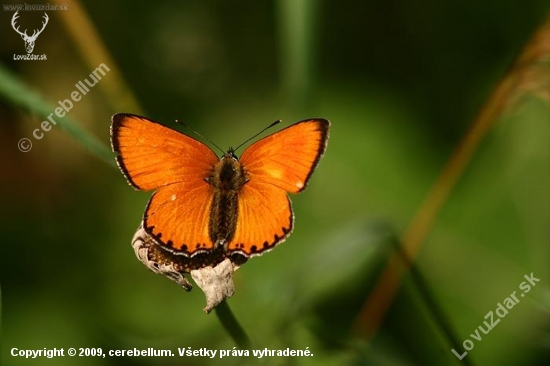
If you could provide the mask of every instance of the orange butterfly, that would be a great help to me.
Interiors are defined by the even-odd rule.
[[[121,171],[132,186],[139,190],[156,190],[146,207],[142,223],[144,229],[160,247],[179,257],[184,256],[193,268],[219,262],[228,257],[234,258],[239,257],[243,261],[250,257],[260,255],[284,241],[293,229],[293,212],[287,193],[297,193],[304,190],[310,177],[326,148],[330,123],[324,119],[313,119],[301,121],[256,142],[247,148],[239,160],[231,147],[220,159],[211,149],[201,142],[146,118],[129,114],[117,114],[112,117],[111,132],[111,144]]]

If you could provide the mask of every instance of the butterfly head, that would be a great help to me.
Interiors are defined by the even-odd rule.
[[[222,159],[225,158],[233,159],[234,160],[238,160],[238,158],[235,152],[236,149],[229,147],[228,152],[223,155]]]

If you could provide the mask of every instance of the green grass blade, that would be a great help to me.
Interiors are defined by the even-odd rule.
[[[21,108],[45,120],[55,110],[56,106],[47,101],[42,95],[23,82],[19,77],[1,63],[0,64],[0,96],[4,97],[13,106]],[[56,118],[57,125],[78,141],[83,146],[95,155],[114,167],[115,163],[112,152],[94,136],[83,129],[70,117],[65,116],[61,118]]]

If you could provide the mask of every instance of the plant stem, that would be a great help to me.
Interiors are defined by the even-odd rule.
[[[250,349],[251,342],[244,330],[235,317],[228,305],[226,301],[222,301],[219,305],[215,307],[215,312],[222,325],[233,339],[239,348],[244,349]]]

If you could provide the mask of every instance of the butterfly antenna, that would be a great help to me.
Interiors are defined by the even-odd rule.
[[[280,123],[281,123],[281,120],[277,120],[266,127],[259,132],[242,143],[236,148],[232,151],[236,151],[245,144],[257,137],[270,128],[271,128]]]
[[[175,122],[182,125],[183,126],[191,131],[198,136],[212,145],[218,149],[223,153],[221,154],[225,154],[225,151],[209,139],[204,136],[197,131],[193,128],[181,121],[176,119]]]

